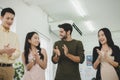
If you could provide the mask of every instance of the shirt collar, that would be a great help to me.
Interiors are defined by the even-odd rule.
[[[0,29],[1,30],[5,32],[9,32],[11,30],[6,30],[1,24]]]

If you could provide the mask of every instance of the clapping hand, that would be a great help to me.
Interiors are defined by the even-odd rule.
[[[9,56],[13,56],[12,55],[15,51],[16,49],[15,48],[11,48],[9,44],[7,45],[5,45],[4,48],[5,53]]]
[[[98,58],[101,59],[102,55],[101,51],[98,49],[96,49],[98,54],[99,54]]]
[[[59,51],[58,47],[57,45],[55,49],[53,49],[53,52],[58,56],[62,55],[60,53],[60,49]]]
[[[35,54],[34,54],[36,62],[37,63],[39,64],[40,59],[40,55],[37,53]]]
[[[66,45],[64,44],[62,48],[63,48],[65,56],[66,55],[68,54],[68,49]]]

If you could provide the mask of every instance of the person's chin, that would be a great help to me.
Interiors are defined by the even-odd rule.
[[[101,42],[102,45],[106,44],[104,43],[106,42]]]
[[[9,29],[10,29],[10,26],[12,25],[7,25],[6,28]]]
[[[63,37],[60,37],[60,39],[63,39]]]

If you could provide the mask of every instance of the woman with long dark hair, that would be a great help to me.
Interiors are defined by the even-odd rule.
[[[23,80],[45,80],[45,70],[47,66],[47,57],[45,49],[41,48],[40,49],[40,44],[39,37],[38,33],[34,32],[29,32],[26,37],[24,49],[24,52],[22,56],[22,59],[26,69],[26,71],[24,75]]]
[[[119,74],[117,70],[120,63],[120,51],[119,47],[115,45],[112,39],[112,36],[110,30],[107,28],[103,28],[99,30],[98,33],[99,46],[98,47],[94,47],[93,52],[93,68],[96,69],[97,69],[96,80],[120,80],[120,78]]]

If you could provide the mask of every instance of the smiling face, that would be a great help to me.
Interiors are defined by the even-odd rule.
[[[39,45],[40,41],[39,40],[39,35],[38,34],[34,34],[31,38],[31,39],[28,40],[31,45],[31,46],[35,46],[35,47]]]
[[[59,35],[60,35],[60,39],[66,39],[67,38],[67,34],[63,28],[60,28]]]
[[[4,16],[1,17],[2,23],[2,25],[4,28],[9,30],[11,25],[13,24],[14,18],[14,14],[7,12],[6,12]]]
[[[103,31],[101,31],[103,30],[99,31],[98,36],[99,41],[102,45],[107,43],[107,39]]]

